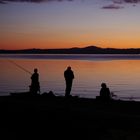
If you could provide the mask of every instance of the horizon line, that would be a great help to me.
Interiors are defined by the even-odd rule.
[[[79,49],[83,49],[89,47],[94,47],[102,49],[140,49],[140,47],[138,48],[132,48],[134,47],[126,48],[119,48],[113,47],[115,48],[111,47],[107,47],[103,48],[105,47],[100,47],[93,45],[88,45],[90,46],[81,47],[77,47],[63,48],[30,48],[16,49],[3,49],[1,48],[0,50],[3,50],[8,51],[6,50],[12,51],[25,50],[44,50],[57,49],[72,49],[76,48]]]

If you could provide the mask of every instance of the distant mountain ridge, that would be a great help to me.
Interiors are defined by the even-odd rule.
[[[72,48],[56,49],[31,49],[15,50],[0,50],[0,54],[140,54],[140,48],[132,48],[124,49],[108,48],[102,48],[95,46],[88,46],[83,48],[74,47],[76,48]]]

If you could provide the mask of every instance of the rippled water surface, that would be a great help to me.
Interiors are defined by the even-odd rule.
[[[66,67],[70,65],[74,71],[75,77],[71,94],[73,95],[77,95],[81,97],[85,97],[94,98],[99,94],[100,89],[100,85],[102,82],[106,82],[111,91],[119,97],[117,98],[123,99],[140,100],[140,55],[39,55],[41,54],[35,55],[23,55],[17,54],[19,55],[0,55],[0,95],[7,95],[11,92],[21,92],[28,91],[31,80],[30,79],[31,75],[27,71],[32,73],[34,68],[38,68],[40,76],[41,93],[50,91],[51,89],[57,95],[64,95],[65,87],[65,83],[63,74]]]

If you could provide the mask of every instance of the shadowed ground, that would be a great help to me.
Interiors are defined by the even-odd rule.
[[[72,97],[67,99],[63,97],[34,96],[6,96],[0,97],[1,123],[0,128],[1,126],[1,134],[4,138],[25,139],[57,139],[77,139],[114,140],[140,140],[140,102],[128,101],[117,101],[103,102],[93,99],[89,99]]]

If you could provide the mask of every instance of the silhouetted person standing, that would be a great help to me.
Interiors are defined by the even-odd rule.
[[[110,100],[111,98],[111,94],[109,89],[106,85],[106,83],[102,83],[101,86],[100,94],[100,98],[104,100]]]
[[[30,91],[33,95],[37,95],[35,94],[40,93],[40,89],[39,78],[38,70],[36,69],[34,69],[34,72],[31,77],[31,82]]]
[[[69,97],[70,95],[71,90],[72,86],[73,78],[74,80],[74,75],[73,71],[72,71],[70,66],[68,67],[67,68],[64,72],[64,76],[65,78],[66,84],[65,97]]]

